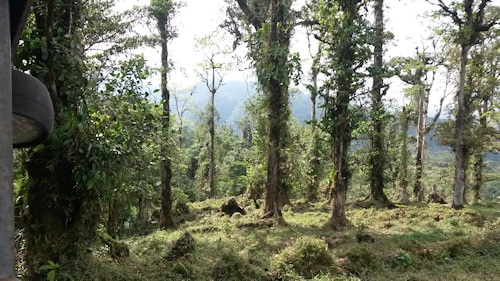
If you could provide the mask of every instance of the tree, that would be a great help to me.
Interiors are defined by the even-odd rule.
[[[107,188],[101,190],[102,210],[107,215],[103,218],[107,234],[114,238],[118,236],[122,222],[127,221],[139,227],[143,226],[145,221],[144,207],[141,200],[150,197],[153,192],[153,187],[157,180],[158,165],[158,146],[156,142],[160,127],[158,117],[161,113],[155,105],[149,99],[149,93],[144,91],[144,81],[150,73],[142,56],[137,56],[122,62],[118,65],[107,69],[108,73],[96,88],[99,89],[98,95],[87,96],[88,112],[92,112],[89,121],[96,137],[92,143],[93,157],[99,156],[100,161],[99,170],[104,176],[102,182]],[[137,206],[138,210],[137,219],[134,224],[132,206]]]
[[[322,120],[322,127],[329,136],[332,153],[333,171],[332,169],[333,180],[331,191],[334,206],[331,218],[329,222],[332,226],[342,228],[348,225],[345,213],[345,208],[347,191],[352,172],[349,167],[348,154],[352,138],[352,132],[356,125],[355,117],[352,111],[351,103],[363,83],[362,69],[370,55],[366,25],[359,12],[364,1],[348,1],[344,0],[334,1],[316,1],[313,5],[313,15],[314,21],[321,23],[314,27],[316,38],[323,43],[324,51],[324,61],[321,68],[326,80],[320,91],[321,96],[324,100],[324,116]]]
[[[189,108],[188,106],[188,102],[195,92],[194,88],[189,91],[189,95],[187,96],[179,94],[181,93],[174,92],[173,94],[174,100],[174,104],[176,111],[176,115],[178,118],[179,127],[178,130],[178,141],[179,149],[182,149],[184,144],[185,139],[184,136],[184,115]]]
[[[406,107],[403,107],[400,116],[401,130],[400,143],[401,141],[400,172],[400,202],[403,204],[409,204],[409,195],[407,190],[408,184],[407,174],[408,172],[408,157],[409,153],[408,148],[408,132],[409,124],[408,111]]]
[[[267,166],[266,195],[264,213],[264,217],[282,216],[279,204],[279,196],[282,183],[282,172],[280,168],[283,130],[286,129],[286,121],[289,115],[288,104],[288,89],[295,60],[289,60],[289,47],[294,18],[291,8],[292,0],[251,1],[241,0],[236,0],[239,9],[228,9],[229,18],[224,25],[239,39],[243,38],[238,26],[238,18],[243,20],[252,30],[249,45],[249,56],[252,60],[259,86],[265,95],[268,114],[267,145]]]
[[[452,2],[448,5],[442,0],[433,1],[427,0],[426,1],[439,7],[442,15],[450,18],[455,26],[451,29],[453,33],[452,36],[454,43],[460,46],[460,64],[458,90],[456,98],[457,102],[457,109],[455,119],[455,142],[454,146],[455,160],[454,193],[452,206],[455,210],[463,208],[464,202],[466,175],[467,158],[470,150],[464,145],[464,134],[466,123],[468,107],[466,99],[465,89],[466,79],[466,70],[469,52],[472,47],[480,42],[481,36],[483,32],[487,31],[496,24],[498,20],[497,16],[491,19],[485,20],[486,7],[492,0],[482,0],[478,1],[470,0],[464,0],[460,3]]]
[[[472,185],[473,199],[472,203],[476,204],[481,200],[480,189],[484,181],[483,173],[484,163],[484,158],[487,151],[495,151],[495,135],[498,134],[498,128],[495,128],[492,118],[498,108],[499,93],[495,89],[499,88],[499,62],[498,51],[500,47],[498,40],[498,29],[495,28],[484,34],[485,36],[483,40],[471,49],[471,55],[467,73],[467,86],[471,95],[470,102],[475,109],[477,114],[473,114],[473,119],[470,125],[470,133],[466,135],[466,140],[472,152]]]
[[[161,80],[161,89],[163,108],[162,122],[164,138],[161,142],[162,148],[162,160],[160,166],[161,185],[160,190],[161,203],[160,218],[159,224],[161,229],[172,228],[175,226],[171,212],[173,200],[171,183],[172,177],[172,160],[170,155],[169,140],[169,136],[171,127],[170,116],[171,112],[170,107],[170,91],[168,87],[168,75],[171,70],[171,63],[169,60],[169,52],[168,45],[171,40],[177,36],[172,24],[172,20],[176,13],[178,6],[174,1],[168,0],[151,0],[150,5],[150,16],[156,20],[156,25],[160,34],[161,56],[161,68],[160,72]]]
[[[417,146],[416,144],[415,170],[413,194],[414,198],[420,202],[424,200],[424,189],[422,181],[426,148],[426,137],[436,124],[439,119],[441,113],[444,100],[446,96],[446,86],[445,89],[445,94],[440,101],[440,106],[438,111],[430,123],[427,122],[428,116],[429,99],[436,76],[437,69],[440,64],[442,59],[435,53],[427,53],[425,46],[421,52],[417,47],[415,57],[411,58],[394,58],[392,62],[396,71],[396,75],[403,81],[411,86],[406,92],[412,100],[411,104],[413,108],[409,108],[417,114],[416,134]],[[434,42],[434,50],[437,44]]]
[[[306,87],[310,93],[311,107],[310,131],[311,143],[308,150],[309,166],[306,174],[308,181],[307,180],[306,198],[310,203],[318,200],[319,181],[318,176],[320,165],[320,158],[321,158],[319,150],[320,143],[320,139],[316,109],[317,109],[317,101],[319,92],[318,79],[321,55],[321,43],[319,43],[316,54],[311,55],[313,60],[311,68],[311,84],[306,85]]]
[[[205,59],[200,65],[198,75],[209,91],[210,93],[210,97],[208,107],[208,124],[210,137],[209,148],[209,198],[214,198],[216,194],[215,181],[215,112],[215,96],[217,92],[222,84],[224,78],[225,72],[229,70],[229,63],[225,61],[227,58],[230,52],[228,48],[224,48],[219,44],[224,40],[218,34],[214,33],[211,34],[199,39],[197,43],[199,49],[205,50]]]
[[[79,1],[50,1],[35,1],[31,8],[33,16],[29,17],[15,63],[19,69],[25,70],[42,81],[49,90],[55,113],[55,122],[53,134],[42,144],[28,151],[25,167],[30,179],[26,184],[24,198],[28,207],[26,215],[23,219],[27,245],[25,258],[28,271],[27,280],[40,280],[37,271],[40,265],[50,260],[57,262],[62,259],[75,257],[93,241],[97,224],[100,220],[100,198],[103,176],[98,170],[101,159],[95,156],[91,145],[95,137],[88,122],[90,116],[85,96],[95,94],[94,83],[89,76],[88,60],[85,55],[85,51],[98,42],[106,32],[102,30],[87,38],[84,26],[91,26],[103,12],[111,15],[112,1],[98,1],[84,5]],[[110,17],[110,25],[115,24],[114,17]]]
[[[372,106],[371,111],[372,128],[371,143],[372,146],[369,160],[370,168],[370,198],[386,206],[391,206],[392,204],[388,199],[384,192],[384,173],[386,162],[384,144],[383,119],[384,114],[383,99],[388,87],[384,85],[383,79],[385,75],[383,60],[383,49],[385,38],[384,31],[383,0],[374,0],[374,15],[375,15],[373,44],[374,50],[373,56],[374,62],[371,70],[371,74],[373,81],[371,97]]]

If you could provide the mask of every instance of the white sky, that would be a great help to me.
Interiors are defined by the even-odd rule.
[[[222,9],[225,0],[183,0],[186,4],[179,12],[178,16],[174,20],[179,32],[179,37],[173,40],[170,46],[170,53],[176,70],[172,75],[173,83],[180,87],[188,87],[198,83],[199,79],[194,74],[194,70],[199,62],[203,61],[203,55],[194,50],[195,38],[203,36],[213,31],[226,15]],[[395,56],[415,56],[415,47],[422,48],[426,37],[427,21],[424,17],[424,12],[437,9],[423,0],[386,0],[384,16],[386,21],[386,30],[392,32],[396,38],[388,44],[385,59]],[[309,58],[304,32],[297,31],[296,36],[292,42],[292,49],[300,52],[302,58]],[[159,50],[144,50],[144,54],[150,65],[159,66]],[[401,92],[402,83],[394,82],[388,95],[401,102],[403,100]],[[150,0],[117,0],[121,8],[129,7],[133,5],[148,4]],[[249,74],[235,71],[224,80],[247,80]],[[443,90],[438,88],[435,94],[431,96],[431,113],[434,106],[442,95]],[[491,4],[500,6],[500,0],[493,0]],[[307,69],[303,67],[304,75],[303,79],[306,79]]]

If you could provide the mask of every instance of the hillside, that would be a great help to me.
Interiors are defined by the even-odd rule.
[[[223,199],[189,203],[190,212],[184,216],[185,221],[174,230],[153,232],[149,235],[122,240],[130,250],[129,255],[112,259],[109,255],[107,246],[97,245],[79,260],[61,266],[56,272],[57,280],[99,280],[103,281],[162,280],[222,280],[226,281],[285,280],[384,280],[496,280],[500,274],[500,204],[478,205],[454,212],[449,205],[428,204],[402,206],[389,210],[347,208],[347,217],[353,226],[345,230],[336,231],[324,226],[331,214],[331,207],[321,202],[314,204],[296,201],[293,207],[285,206],[283,214],[286,224],[276,224],[271,221],[258,221],[263,209],[255,209],[252,202],[237,198],[246,211],[246,215],[221,216],[218,211]]]

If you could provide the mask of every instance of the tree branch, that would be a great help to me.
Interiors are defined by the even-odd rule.
[[[447,14],[451,17],[454,22],[460,26],[461,26],[465,23],[464,22],[459,16],[457,11],[452,9],[445,4],[442,0],[438,0],[438,3],[435,3],[429,0],[424,0],[427,2],[432,5],[435,5],[439,7]],[[489,0],[485,0],[487,1]]]
[[[248,19],[248,20],[256,29],[260,29],[262,25],[262,23],[255,15],[250,9],[248,5],[247,0],[236,0],[241,10],[245,15]]]

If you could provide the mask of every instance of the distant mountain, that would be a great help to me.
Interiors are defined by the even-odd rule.
[[[256,93],[256,88],[251,82],[237,81],[230,81],[221,85],[215,96],[215,107],[219,116],[218,123],[230,126],[237,129],[237,122],[244,116],[244,105],[246,101]],[[200,111],[201,113],[209,101],[210,94],[205,84],[198,84],[195,89],[195,92],[190,100],[191,104],[195,106],[195,110],[190,112],[186,113],[186,118],[197,122]],[[292,116],[296,118],[300,122],[304,122],[310,118],[311,102],[307,94],[294,94],[291,99]],[[174,101],[171,101],[173,107]]]

